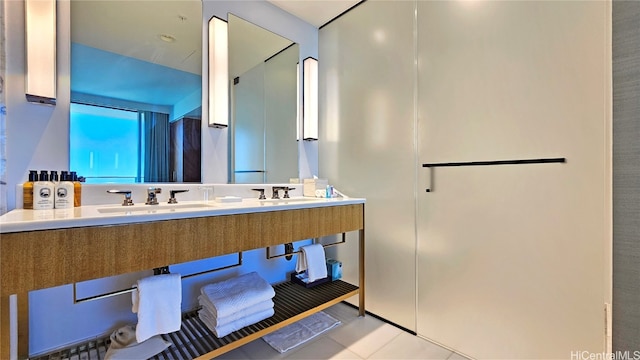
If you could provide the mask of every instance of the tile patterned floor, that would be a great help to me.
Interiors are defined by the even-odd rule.
[[[391,360],[414,359],[467,360],[464,357],[421,338],[410,334],[371,316],[358,317],[356,309],[344,304],[338,304],[325,310],[325,312],[340,320],[342,324],[307,343],[282,354],[273,349],[261,339],[254,341],[221,356],[215,359],[242,360],[250,359],[255,360],[288,359],[294,360],[347,359],[387,359]]]

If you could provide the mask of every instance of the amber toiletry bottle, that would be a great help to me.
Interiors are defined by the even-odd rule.
[[[78,179],[77,173],[75,171],[71,171],[71,173],[72,181],[74,185],[74,207],[78,207],[81,206],[82,201],[81,200],[82,192],[81,183]]]
[[[23,184],[23,209],[33,209],[33,190],[34,182],[38,181],[38,172],[34,170],[30,170],[28,178],[28,181]]]

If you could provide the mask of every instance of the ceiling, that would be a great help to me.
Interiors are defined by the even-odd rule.
[[[136,93],[133,101],[156,104],[162,98],[165,106],[173,102],[170,98],[182,98],[194,90],[187,85],[198,81],[192,77],[201,75],[202,65],[202,29],[201,0],[126,1],[114,0],[71,0],[71,36],[72,44],[72,91],[101,96],[114,97],[128,93]],[[323,25],[362,0],[265,0],[316,27]],[[104,56],[80,62],[75,55],[80,47],[104,52]],[[156,78],[139,78],[145,71],[141,70],[146,62],[155,65]],[[126,70],[110,71],[112,64],[126,63]],[[82,78],[77,76],[79,72],[92,75]],[[252,54],[248,53],[237,58],[248,58]],[[259,38],[249,35],[253,41]],[[164,33],[169,37],[162,40]],[[82,68],[76,68],[81,63]]]
[[[311,24],[317,27],[320,27],[358,3],[363,0],[266,0],[278,7]]]

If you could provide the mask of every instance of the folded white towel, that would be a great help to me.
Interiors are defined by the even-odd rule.
[[[212,311],[213,306],[206,296],[200,295],[198,298],[200,305],[210,313],[213,319],[213,326],[219,326],[230,323],[236,320],[257,312],[269,309],[274,307],[274,303],[271,299],[260,302],[247,308],[242,309],[234,313],[227,316],[221,317],[215,316],[213,310]]]
[[[181,276],[178,274],[165,274],[148,277],[138,280],[137,285],[137,289],[132,292],[132,311],[138,315],[138,323],[136,327],[136,340],[140,343],[150,338],[155,335],[168,333],[178,331],[181,326],[181,302],[182,298],[181,283]]]
[[[307,271],[309,282],[312,282],[327,277],[326,260],[324,248],[321,244],[310,244],[312,245],[307,245],[300,248],[302,252],[298,256],[296,266],[296,272]]]
[[[251,272],[243,275],[216,283],[206,285],[201,288],[201,294],[207,296],[213,307],[210,309],[215,316],[221,318],[228,316],[243,309],[250,307],[263,301],[271,299],[275,296],[275,292],[270,284],[255,272]]]
[[[263,310],[249,315],[224,325],[218,326],[214,326],[211,315],[201,309],[199,312],[199,317],[212,332],[218,337],[223,337],[233,332],[268,318],[274,315],[274,310],[272,307],[271,309]]]

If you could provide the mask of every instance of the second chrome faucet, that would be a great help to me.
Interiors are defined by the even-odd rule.
[[[150,205],[158,205],[158,202],[156,194],[157,194],[161,193],[162,189],[157,187],[149,187],[147,190],[147,199],[145,203],[145,204]]]

